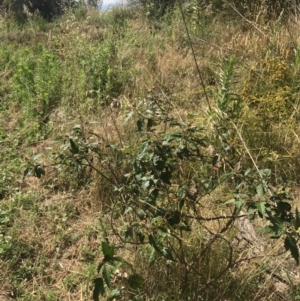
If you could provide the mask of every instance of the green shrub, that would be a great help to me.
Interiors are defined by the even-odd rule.
[[[19,22],[24,22],[27,18],[29,16],[35,13],[39,14],[44,18],[48,20],[52,19],[54,17],[62,14],[66,8],[75,6],[76,2],[72,0],[65,1],[61,0],[30,0],[32,1],[26,0],[2,0],[2,4],[0,1],[0,4],[6,12]]]

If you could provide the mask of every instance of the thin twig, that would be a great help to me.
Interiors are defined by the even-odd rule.
[[[212,110],[211,107],[207,91],[206,92],[206,87],[204,83],[203,77],[198,64],[193,46],[187,25],[184,15],[182,5],[181,0],[179,0],[178,3],[179,3],[179,7],[182,18],[185,28],[189,43],[193,56],[193,57],[198,75],[199,77],[200,83],[203,89],[205,97],[208,107],[210,111]]]
[[[121,148],[123,148],[123,143],[121,134],[119,129],[116,123],[116,121],[113,115],[113,112],[111,107],[109,107],[111,113],[111,117],[115,128],[117,132]]]
[[[261,30],[254,24],[244,16],[230,3],[226,0],[223,1],[232,8],[240,17],[248,23],[260,33],[263,37],[267,39],[268,42],[270,42],[269,38],[265,35],[265,33]]]
[[[248,154],[260,178],[263,179],[263,177],[253,157],[242,136],[241,133],[233,121],[232,124],[236,131],[240,140],[241,141],[243,146]],[[268,187],[267,190],[270,196],[271,196],[272,198],[273,194],[269,188]]]
[[[208,217],[199,216],[183,215],[182,216],[186,218],[189,218],[197,220],[208,221],[213,221],[223,219],[228,219],[237,218],[248,217],[248,215],[246,214],[243,215],[235,216],[230,215],[230,216],[223,215],[225,216]]]

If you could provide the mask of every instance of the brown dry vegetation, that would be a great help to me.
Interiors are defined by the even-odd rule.
[[[117,254],[133,265],[135,273],[141,275],[145,281],[141,291],[130,291],[125,283],[131,271],[128,267],[112,274],[112,284],[125,292],[122,300],[288,300],[298,300],[300,294],[297,289],[298,277],[293,261],[284,252],[284,239],[270,240],[269,234],[259,234],[259,230],[269,222],[256,218],[248,229],[251,240],[255,236],[259,242],[238,245],[235,241],[241,230],[234,221],[221,240],[218,236],[226,224],[227,219],[199,220],[234,214],[234,205],[225,202],[231,199],[234,190],[232,178],[223,183],[222,175],[249,168],[271,169],[272,173],[268,183],[276,192],[285,186],[294,197],[293,213],[299,202],[297,190],[300,169],[299,142],[299,107],[300,43],[299,20],[293,17],[286,21],[276,20],[266,24],[260,20],[254,22],[238,16],[204,15],[195,22],[192,9],[186,11],[191,38],[212,111],[208,110],[204,89],[200,82],[186,32],[178,9],[160,21],[149,21],[142,10],[116,9],[105,13],[77,11],[69,12],[53,23],[46,24],[39,18],[29,20],[22,28],[4,18],[0,20],[0,236],[0,300],[92,300],[93,281],[97,276],[97,266],[103,258],[101,243],[106,240],[121,247]],[[188,122],[188,114],[194,114],[191,123],[205,127],[207,135],[214,142],[215,128],[228,127],[228,144],[238,150],[232,170],[222,159],[217,167],[210,163],[200,172],[196,163],[183,163],[177,171],[178,182],[168,190],[170,195],[183,181],[196,183],[197,206],[191,205],[184,214],[193,216],[189,222],[192,232],[182,232],[181,241],[184,247],[173,246],[184,253],[184,259],[193,261],[194,279],[190,279],[187,266],[179,262],[172,263],[158,254],[152,262],[149,253],[154,252],[149,245],[123,244],[121,238],[133,216],[121,216],[116,213],[112,186],[94,169],[89,166],[78,173],[73,165],[55,163],[51,154],[60,152],[60,146],[69,150],[68,138],[73,135],[72,128],[80,124],[82,138],[91,142],[99,142],[106,155],[111,159],[109,169],[116,178],[130,172],[131,164],[117,165],[118,153],[106,149],[105,144],[115,144],[134,153],[141,144],[136,135],[136,120],[124,121],[129,113],[137,110],[140,100],[144,104],[153,101],[163,106],[168,115],[179,121]],[[244,105],[239,119],[234,123],[241,136],[237,135],[230,123],[220,117],[217,96],[222,87],[220,80],[226,59],[232,56],[237,58],[231,91],[241,96]],[[198,184],[204,174],[220,182],[218,187],[206,195],[200,195]],[[41,164],[46,173],[39,179],[31,174],[23,181],[23,173],[26,168]],[[231,246],[228,242],[233,244],[235,263],[223,272],[228,260]],[[217,144],[211,143],[204,156],[213,157],[219,150]],[[35,84],[35,91],[31,93],[19,82]],[[102,171],[101,160],[96,156],[92,164]],[[161,206],[174,202],[171,197],[159,200]],[[158,135],[166,125],[159,124],[154,133]],[[156,226],[151,223],[145,227],[148,232]],[[217,239],[208,247],[210,239],[216,235]],[[105,83],[101,83],[101,77],[108,77]],[[284,285],[276,291],[284,278]],[[31,67],[36,77],[32,80]],[[204,249],[203,256],[197,257]]]

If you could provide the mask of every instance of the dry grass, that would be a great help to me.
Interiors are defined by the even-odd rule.
[[[7,258],[1,262],[0,283],[0,293],[13,290],[12,295],[19,300],[87,300],[91,297],[92,281],[96,274],[96,268],[102,257],[100,246],[102,240],[109,236],[111,241],[119,242],[118,237],[111,232],[109,225],[111,221],[106,212],[111,205],[110,188],[91,172],[89,184],[79,189],[74,188],[74,180],[68,175],[62,180],[48,166],[46,175],[41,181],[29,176],[24,184],[20,176],[26,164],[25,154],[30,157],[39,153],[50,153],[50,149],[61,143],[65,134],[69,134],[73,126],[79,123],[88,131],[102,137],[104,142],[121,140],[131,142],[135,124],[123,125],[124,119],[140,98],[146,98],[147,93],[161,94],[162,99],[171,102],[175,115],[185,120],[187,111],[191,111],[198,116],[199,123],[208,122],[203,92],[198,80],[193,59],[181,21],[177,20],[170,24],[161,23],[161,30],[152,28],[143,15],[136,15],[128,23],[123,39],[114,43],[118,53],[112,63],[126,70],[125,62],[130,59],[132,63],[128,74],[133,74],[134,82],[125,83],[122,92],[117,98],[123,104],[120,110],[93,108],[93,99],[88,98],[88,91],[78,91],[75,86],[81,84],[79,71],[74,67],[72,76],[74,85],[67,89],[60,107],[51,113],[52,131],[46,140],[20,147],[19,173],[8,196],[1,200],[1,211],[7,211],[10,218],[5,235],[12,237],[12,245]],[[250,24],[244,20],[225,24],[219,17],[210,20],[209,29],[204,33],[199,28],[191,32],[192,40],[203,76],[213,103],[219,87],[219,72],[225,58],[232,54],[239,58],[238,79],[235,92],[240,93],[251,68],[256,68],[259,61],[267,61],[271,53],[290,64],[295,64],[295,50],[300,41],[299,22],[293,20],[275,29],[274,25]],[[91,55],[88,49],[95,49],[112,36],[113,23],[93,14],[82,21],[71,14],[45,32],[40,32],[36,29],[24,29],[12,28],[8,33],[4,22],[0,24],[1,45],[8,44],[14,49],[26,47],[34,49],[39,42],[58,56],[65,66],[75,66],[78,56]],[[274,244],[265,245],[266,256],[251,263],[245,262],[231,269],[224,281],[218,284],[223,290],[212,299],[214,286],[201,300],[231,300],[241,300],[251,296],[251,300],[275,300],[280,298],[273,291],[274,278],[266,276],[263,266],[269,258],[281,251],[282,241]],[[179,275],[185,272],[180,265],[163,269],[159,259],[150,267],[146,264],[144,254],[131,245],[121,253],[146,278],[147,292],[145,300],[165,300],[165,290],[179,294]],[[184,237],[188,252],[203,248],[207,240],[205,229],[215,234],[225,225],[218,221],[200,224],[194,221],[192,225],[194,233]],[[204,277],[213,277],[224,265],[224,259],[227,254],[223,243],[218,242],[209,255],[197,266]],[[201,215],[208,216],[229,213],[225,205],[216,205],[223,191],[218,191],[202,200]],[[1,130],[10,131],[12,136],[19,137],[17,128],[22,116],[21,108],[14,106],[1,123]],[[291,140],[298,132],[297,128],[290,129],[283,126],[281,135],[292,141],[294,151],[288,150],[293,158],[288,164],[297,171],[299,167],[293,164],[299,157],[297,150],[300,139]],[[0,71],[0,83],[7,83],[12,77],[5,72],[13,67],[1,66],[5,69]],[[246,258],[249,254],[243,250],[238,256]],[[230,235],[234,236],[237,230],[233,228]],[[6,99],[3,95],[0,90],[0,100]],[[300,65],[294,66],[296,75]],[[257,227],[264,225],[264,220]],[[105,27],[106,22],[111,25]],[[90,58],[86,57],[87,64]]]

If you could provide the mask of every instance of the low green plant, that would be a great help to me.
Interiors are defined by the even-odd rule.
[[[80,55],[75,59],[74,64],[65,67],[71,71],[64,76],[64,105],[69,107],[73,110],[75,106],[80,114],[84,113],[99,112],[121,94],[126,86],[131,85],[134,81],[136,71],[131,66],[133,61],[130,57],[122,60],[118,59],[118,35],[120,31],[124,31],[124,27],[119,27],[115,25],[117,27],[115,33],[104,42],[100,44],[96,43],[86,47],[83,40]],[[75,74],[75,76],[70,77],[70,74]],[[74,102],[74,95],[77,97]]]
[[[102,252],[104,257],[102,261],[98,267],[98,273],[103,277],[99,277],[94,280],[93,300],[99,301],[99,295],[106,295],[108,300],[113,300],[114,298],[118,298],[122,297],[129,298],[129,296],[135,300],[140,300],[139,291],[144,283],[144,279],[138,274],[134,273],[133,266],[121,257],[116,255],[116,247],[112,245],[105,241],[103,241],[101,245]],[[126,271],[130,271],[129,275]],[[123,287],[120,290],[120,285]],[[125,266],[125,272],[123,271]]]
[[[59,104],[61,97],[61,84],[58,60],[50,53],[41,46],[37,49],[40,56],[38,60],[34,60],[30,49],[26,49],[24,52],[22,61],[18,63],[13,78],[13,85],[15,92],[15,97],[21,105],[24,111],[24,114],[27,119],[37,119],[41,125],[48,122],[49,116],[53,109]]]

